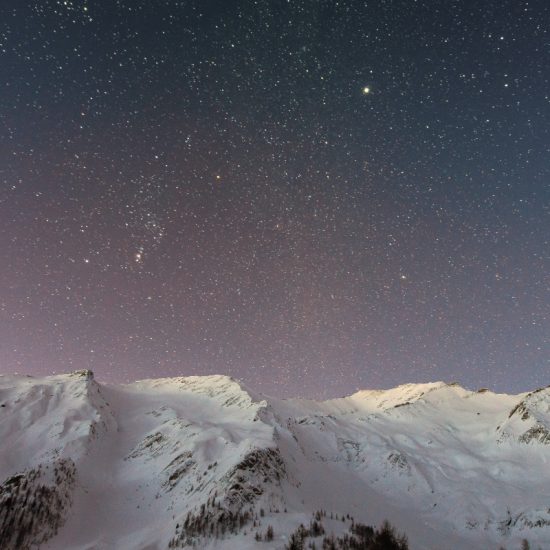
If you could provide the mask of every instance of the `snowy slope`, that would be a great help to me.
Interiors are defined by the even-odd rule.
[[[98,549],[163,549],[195,542],[200,548],[283,548],[290,534],[301,523],[307,525],[315,512],[324,509],[324,530],[338,534],[349,528],[348,514],[357,521],[377,525],[386,518],[408,535],[411,549],[519,548],[523,538],[534,548],[550,548],[550,388],[516,396],[471,391],[446,383],[410,384],[383,391],[362,391],[345,398],[326,401],[280,400],[257,395],[226,375],[148,380],[120,386],[98,384],[89,371],[44,378],[0,376],[0,548]],[[255,533],[264,533],[268,525],[274,526],[273,542],[256,542]]]

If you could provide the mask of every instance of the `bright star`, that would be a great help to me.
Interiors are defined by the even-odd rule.
[[[370,88],[367,86],[365,86],[362,91],[364,95],[366,95],[370,93]]]

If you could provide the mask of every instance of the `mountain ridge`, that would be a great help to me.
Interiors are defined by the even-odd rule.
[[[194,543],[211,548],[284,548],[290,533],[320,510],[376,525],[386,518],[408,534],[412,548],[464,548],[497,545],[518,547],[523,537],[542,547],[550,543],[550,511],[545,497],[550,491],[550,480],[546,466],[550,453],[550,387],[514,395],[467,390],[454,383],[405,384],[389,390],[362,390],[345,397],[321,401],[269,398],[226,375],[215,375],[148,379],[126,384],[100,384],[89,370],[40,378],[0,375],[0,442],[0,503],[11,513],[0,514],[0,540],[2,547],[87,548],[168,548]],[[18,541],[5,538],[9,521],[25,526],[25,536]],[[31,503],[46,493],[51,517],[38,516]],[[270,524],[275,533],[272,541],[259,543],[254,536]],[[347,526],[346,520],[330,527],[336,534]],[[57,471],[58,484],[46,471]],[[17,509],[7,507],[6,503],[19,502]]]

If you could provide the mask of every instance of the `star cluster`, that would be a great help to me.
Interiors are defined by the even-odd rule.
[[[547,384],[550,364],[550,6],[546,1],[386,0],[371,2],[257,0],[253,1],[173,0],[5,0],[0,8],[0,251],[0,371],[39,374],[89,367],[107,382],[176,375],[227,373],[268,394],[326,397],[353,392],[357,388],[440,379],[512,392]]]

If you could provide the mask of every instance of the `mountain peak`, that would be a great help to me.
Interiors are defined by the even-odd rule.
[[[196,375],[142,380],[126,385],[130,388],[167,392],[174,392],[214,398],[224,406],[237,406],[241,408],[257,407],[266,404],[262,396],[231,376],[216,374],[214,375]]]
[[[80,370],[76,370],[69,374],[71,376],[84,378],[88,380],[93,380],[94,378],[94,374],[92,370],[86,369],[82,369]]]
[[[393,388],[382,390],[361,390],[344,399],[346,399],[360,406],[360,408],[377,409],[389,409],[397,406],[414,402],[433,392],[447,388],[462,388],[454,383],[450,384],[440,381],[436,382],[422,383],[406,383]]]

